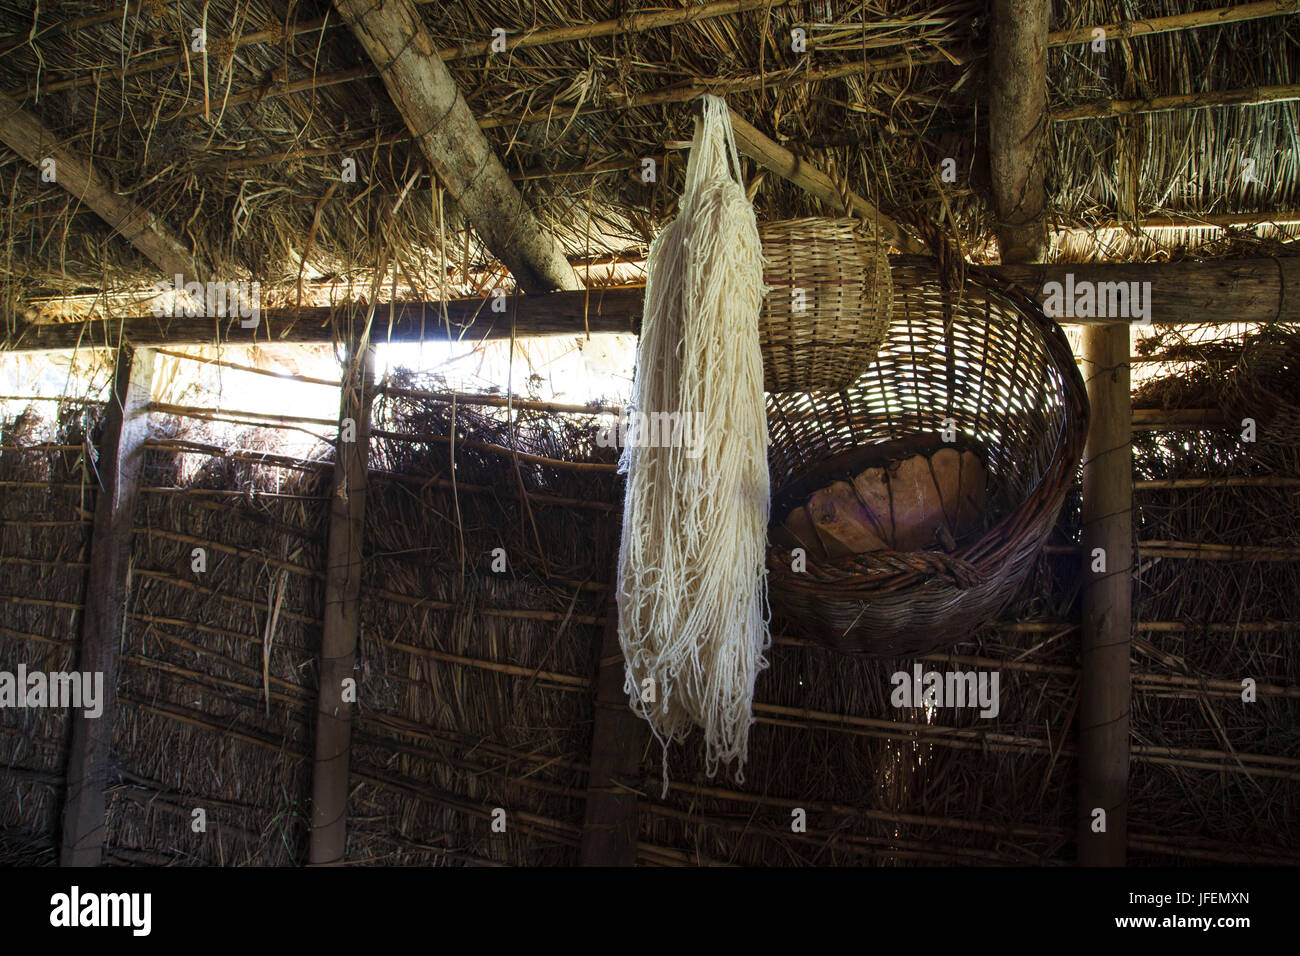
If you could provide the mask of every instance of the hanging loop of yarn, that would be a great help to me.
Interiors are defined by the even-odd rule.
[[[697,727],[703,731],[706,773],[734,764],[736,781],[742,781],[756,680],[770,646],[764,553],[769,512],[768,443],[758,319],[764,293],[762,250],[753,208],[746,196],[727,105],[709,95],[696,123],[678,215],[650,245],[642,326],[630,413],[640,425],[623,451],[620,469],[627,474],[618,586],[619,638],[627,666],[625,686],[631,708],[648,721],[663,750],[664,793],[668,785],[668,746]]]

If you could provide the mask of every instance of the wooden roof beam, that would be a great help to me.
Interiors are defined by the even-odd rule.
[[[1161,324],[1300,322],[1300,257],[1158,263],[1058,264],[970,267],[970,273],[1012,282],[1043,300],[1046,282],[1066,283],[1070,274],[1077,289],[1085,282],[1149,282],[1150,321]],[[479,298],[434,302],[385,303],[376,311],[374,341],[415,342],[454,339],[464,342],[517,337],[637,332],[645,293],[641,286],[505,297],[506,310],[493,313],[491,301]],[[359,306],[264,309],[257,329],[244,329],[236,319],[135,317],[20,326],[8,339],[0,342],[0,351],[45,351],[114,346],[120,337],[139,346],[173,345],[329,343],[336,340],[335,324],[353,314],[365,315],[369,307]],[[1112,324],[1114,318],[1065,316],[1058,320],[1065,325]],[[897,257],[899,264],[923,262],[914,257]]]
[[[993,0],[989,82],[989,163],[1001,261],[1005,263],[1043,262],[1049,244],[1045,220],[1046,198],[1047,89],[1046,68],[1050,3],[1046,0]]]
[[[390,97],[434,171],[490,249],[509,270],[524,293],[581,289],[581,280],[564,257],[563,249],[530,209],[486,139],[438,52],[434,40],[411,0],[388,0],[379,7],[368,0],[334,0],[334,5],[377,68]]]
[[[0,140],[37,169],[52,168],[55,183],[91,208],[104,221],[170,278],[178,274],[184,275],[187,281],[199,278],[199,270],[185,245],[149,210],[116,194],[108,180],[96,172],[89,162],[59,146],[60,137],[22,109],[19,103],[7,95],[0,94]],[[53,160],[53,167],[42,166],[49,160]]]
[[[738,151],[767,169],[786,179],[831,207],[873,223],[882,239],[900,252],[918,253],[924,251],[924,247],[872,204],[845,187],[842,191],[827,174],[813,164],[804,161],[760,131],[732,109],[730,113]]]

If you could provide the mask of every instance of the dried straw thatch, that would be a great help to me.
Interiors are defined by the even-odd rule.
[[[98,486],[85,449],[87,440],[94,440],[101,409],[94,405],[67,405],[56,414],[55,427],[44,435],[34,410],[0,422],[0,670],[13,674],[21,663],[30,670],[57,671],[74,670],[92,515]],[[68,711],[54,709],[1,708],[0,713],[0,765],[8,776],[6,797],[0,804],[0,860],[50,862],[54,859],[53,840],[59,822],[68,727]]]
[[[680,148],[690,136],[689,100],[705,89],[725,94],[738,113],[890,214],[981,255],[995,226],[986,201],[987,18],[980,3],[754,3],[734,14],[656,28],[614,19],[629,11],[616,4],[484,0],[468,5],[421,3],[421,15],[483,130],[541,220],[590,282],[636,275],[608,264],[642,259],[651,236],[671,216],[683,172]],[[0,84],[74,150],[91,156],[122,194],[154,211],[216,276],[253,278],[307,302],[368,293],[370,273],[382,263],[399,296],[439,299],[510,283],[436,182],[347,27],[327,3],[156,0],[128,17],[77,4],[0,3]],[[1051,123],[1048,185],[1057,225],[1091,228],[1123,222],[1129,230],[1061,234],[1060,251],[1071,258],[1151,258],[1189,247],[1235,253],[1297,234],[1295,225],[1224,232],[1222,228],[1138,230],[1138,220],[1155,215],[1199,216],[1296,210],[1300,145],[1294,101],[1246,108],[1223,106]],[[1086,103],[1294,84],[1295,16],[1277,16],[1111,42],[1105,54],[1059,36],[1070,28],[1182,14],[1218,6],[1217,0],[1152,0],[1139,5],[1101,0],[1054,5],[1050,107],[1059,110]],[[84,208],[7,150],[0,153],[5,296],[19,310],[51,293],[110,292],[153,282],[155,271]],[[794,186],[748,165],[760,221],[827,213]],[[504,54],[486,54],[485,45],[499,27],[514,45]],[[806,29],[812,53],[795,54],[788,39],[793,28]],[[207,23],[207,53],[191,52],[191,31]],[[358,163],[357,183],[340,181],[345,157]],[[642,182],[642,159],[656,159],[656,182]],[[955,160],[957,182],[941,180],[943,160]]]

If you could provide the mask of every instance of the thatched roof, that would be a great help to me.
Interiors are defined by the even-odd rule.
[[[421,4],[420,12],[484,133],[542,219],[577,264],[639,255],[673,208],[692,122],[688,101],[703,90],[716,90],[764,132],[826,169],[895,218],[947,236],[978,256],[993,234],[986,187],[987,22],[980,4],[743,3],[744,11],[664,28],[643,28],[621,4],[486,1],[469,4]],[[221,276],[252,276],[273,287],[305,277],[369,288],[368,275],[396,247],[400,296],[438,298],[492,286],[495,263],[438,187],[365,54],[328,3],[157,2],[105,14],[92,4],[0,4],[0,87],[115,182],[119,191],[150,209]],[[1059,226],[1131,223],[1146,216],[1284,212],[1296,209],[1300,145],[1294,101],[1052,122],[1048,181],[1052,219]],[[1049,51],[1050,106],[1294,84],[1299,19],[1274,16],[1111,42],[1104,54],[1080,41]],[[11,298],[151,283],[157,271],[89,212],[7,150],[0,152],[0,193],[5,197],[5,276]],[[1260,242],[1252,229],[1226,240],[1221,230],[1164,230],[1147,239],[1112,231],[1095,242],[1064,238],[1067,255],[1097,258],[1149,257],[1172,244],[1220,256]],[[1055,31],[1213,8],[1216,1],[1125,3],[1056,4]],[[755,200],[761,219],[820,213],[817,201],[770,174],[760,174]],[[207,12],[207,54],[190,51],[191,34]],[[583,39],[554,31],[626,18]],[[791,53],[788,33],[806,28],[813,53]],[[498,27],[514,48],[488,55],[483,48]],[[658,159],[658,182],[641,182],[643,157]],[[359,164],[356,184],[339,182],[345,156]],[[956,159],[957,183],[941,183],[940,164]],[[1247,158],[1255,160],[1255,182],[1242,178]]]

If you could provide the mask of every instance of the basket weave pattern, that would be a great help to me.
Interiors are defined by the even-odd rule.
[[[959,641],[973,628],[992,618],[1015,594],[1053,526],[1078,467],[1087,428],[1087,394],[1064,333],[1028,297],[1015,290],[969,281],[960,292],[944,292],[930,267],[912,265],[895,268],[893,324],[875,362],[849,387],[833,392],[803,392],[768,395],[771,482],[774,492],[811,466],[849,448],[915,434],[942,434],[945,418],[986,450],[991,513],[985,530],[952,551],[874,552],[815,562],[810,556],[805,571],[793,571],[789,548],[768,547],[769,586],[773,609],[789,629],[843,651],[883,656],[925,653]]]
[[[885,337],[892,312],[893,293],[886,248],[862,221],[851,219],[805,218],[760,224],[759,230],[765,258],[764,279],[770,289],[761,311],[759,329],[764,365],[765,390],[775,392],[845,388],[871,364]]]

